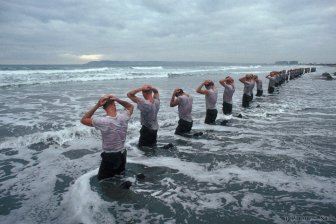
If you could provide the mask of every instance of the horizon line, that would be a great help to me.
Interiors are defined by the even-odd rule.
[[[281,61],[276,61],[272,63],[270,61],[269,63],[265,62],[228,62],[208,61],[180,61],[160,60],[98,60],[96,61],[90,61],[82,63],[57,63],[53,64],[49,63],[43,64],[45,63],[37,63],[39,64],[31,63],[24,64],[18,63],[14,63],[4,64],[0,63],[0,66],[16,66],[14,65],[21,66],[34,66],[32,65],[38,66],[53,65],[57,66],[66,65],[86,65],[90,63],[111,62],[126,62],[131,63],[148,62],[152,62],[161,63],[159,62],[166,63],[206,63],[227,64],[237,64],[264,65],[276,65],[276,62],[280,62]],[[300,63],[300,62],[296,65],[336,65],[336,63],[322,63],[312,62]],[[294,61],[296,60],[288,60],[289,61],[287,62]],[[287,61],[287,60],[281,60],[283,61]]]

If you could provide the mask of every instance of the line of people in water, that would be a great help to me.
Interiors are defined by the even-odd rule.
[[[103,151],[101,155],[102,159],[98,174],[99,180],[123,174],[125,170],[127,152],[124,146],[127,133],[128,124],[134,109],[133,105],[112,95],[102,96],[92,109],[85,113],[81,120],[82,124],[99,129],[102,135],[102,145]],[[146,146],[151,147],[155,146],[157,142],[158,122],[158,114],[160,107],[160,97],[158,89],[150,85],[145,85],[132,90],[127,93],[128,98],[136,104],[139,111],[140,111],[141,123],[140,135],[138,145],[140,147]],[[178,124],[175,130],[175,134],[182,135],[191,131],[193,125],[192,112],[193,99],[192,95],[187,93],[181,88],[177,88],[172,93],[170,101],[170,107],[178,107],[178,113],[179,119]],[[216,107],[218,95],[218,91],[212,80],[205,80],[196,88],[196,92],[205,96],[205,106],[206,110],[204,123],[208,124],[215,124],[218,112]],[[253,99],[253,90],[256,85],[256,96],[260,98],[263,94],[263,88],[262,81],[256,74],[247,74],[238,79],[244,86],[242,101],[242,107],[247,108]],[[275,88],[289,79],[293,79],[302,75],[305,71],[302,69],[293,69],[286,71],[273,71],[265,77],[269,80],[268,89],[268,93],[272,94]],[[219,83],[224,89],[222,111],[224,115],[231,115],[233,104],[232,98],[235,91],[235,81],[230,75],[219,81]],[[94,113],[102,106],[108,116],[100,117],[93,117]],[[119,104],[124,107],[123,111],[118,112],[115,104]],[[136,95],[141,92],[143,97]]]

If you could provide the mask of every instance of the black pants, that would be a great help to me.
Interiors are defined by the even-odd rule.
[[[260,97],[261,96],[263,95],[263,90],[257,90],[256,96]]]
[[[232,113],[232,104],[230,104],[225,102],[224,101],[222,110],[224,115],[231,115]]]
[[[217,109],[207,109],[206,114],[205,123],[207,124],[211,124],[215,123],[215,122],[217,115],[218,112]]]
[[[148,147],[155,146],[157,142],[157,130],[150,129],[143,125],[140,131],[140,136],[138,144],[139,147],[146,146],[150,146]]]
[[[120,175],[124,173],[126,164],[126,160],[127,152],[125,149],[123,153],[119,152],[113,153],[107,153],[105,152],[101,153],[102,160],[99,168],[98,175],[98,180],[100,180],[112,177],[116,175]]]
[[[183,134],[191,131],[193,123],[194,122],[189,122],[182,119],[179,119],[177,129],[176,127],[175,134]]]
[[[274,87],[270,86],[269,88],[268,86],[268,93],[271,94],[274,92]]]
[[[251,97],[248,95],[247,94],[243,94],[242,102],[242,106],[245,108],[249,107],[249,104],[251,100]]]

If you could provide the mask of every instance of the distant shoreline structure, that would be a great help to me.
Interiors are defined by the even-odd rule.
[[[278,65],[297,65],[300,63],[297,61],[277,61],[273,64]]]
[[[304,65],[306,65],[321,66],[336,67],[336,62],[335,64],[331,64],[327,63],[329,64],[325,64],[321,63],[323,64],[319,63],[308,63]]]
[[[321,66],[326,66],[335,67],[336,65],[336,63],[299,63],[299,61],[277,61],[273,64],[276,65],[304,65]]]

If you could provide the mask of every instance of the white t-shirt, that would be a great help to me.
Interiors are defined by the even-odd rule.
[[[232,104],[232,98],[235,91],[235,87],[234,84],[229,85],[225,83],[224,82],[224,86],[225,90],[224,88],[223,98],[223,102],[230,104]]]
[[[150,129],[155,130],[159,129],[158,128],[158,123],[157,116],[160,106],[160,100],[156,98],[155,98],[153,103],[152,103],[148,100],[140,99],[138,103],[137,102],[137,107],[141,112],[141,125],[143,125]]]
[[[245,81],[244,86],[244,94],[245,94],[249,96],[253,95],[252,94],[253,89],[255,84],[254,81]]]
[[[193,100],[192,96],[182,95],[177,98],[178,104],[178,108],[179,118],[189,122],[192,122],[192,117],[191,113],[192,109]]]
[[[269,77],[269,87],[274,87],[274,86],[276,82],[276,78],[274,77]]]
[[[112,117],[110,116],[94,118],[92,119],[92,123],[95,128],[101,131],[102,137],[102,147],[104,151],[109,152],[116,152],[121,151],[124,149],[124,145],[126,138],[127,131],[128,125],[128,120],[129,122],[131,116],[129,112],[130,111],[125,110],[120,113],[117,113],[116,117]]]
[[[210,89],[208,90],[208,94],[205,95],[206,105],[206,109],[216,109],[216,105],[218,94],[218,92],[216,88],[212,89]]]

